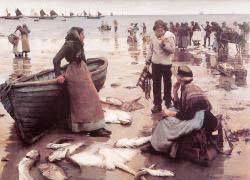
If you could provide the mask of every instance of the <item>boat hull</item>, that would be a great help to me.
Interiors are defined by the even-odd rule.
[[[66,126],[67,122],[66,120],[69,114],[68,97],[65,85],[61,85],[56,82],[54,72],[53,70],[47,70],[21,79],[17,81],[17,83],[13,84],[11,89],[6,97],[2,99],[3,106],[15,121],[16,130],[18,135],[24,143],[29,144],[33,143],[37,140],[45,133],[47,129],[51,128],[55,124],[62,126]],[[103,58],[94,58],[92,59],[88,59],[88,68],[91,73],[93,82],[98,92],[102,88],[104,84],[106,79],[107,69],[107,60]],[[61,70],[65,71],[66,67]]]

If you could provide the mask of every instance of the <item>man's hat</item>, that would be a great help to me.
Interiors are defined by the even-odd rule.
[[[189,66],[183,65],[178,67],[177,76],[178,76],[182,79],[181,80],[185,81],[189,81],[193,80],[193,75],[192,70],[188,67]]]

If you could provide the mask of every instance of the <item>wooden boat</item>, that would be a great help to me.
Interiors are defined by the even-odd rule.
[[[102,17],[100,16],[92,16],[90,15],[85,17],[88,19],[100,19]]]
[[[56,18],[57,17],[51,16],[40,16],[39,19],[50,20],[52,20]]]
[[[23,17],[23,15],[21,11],[17,8],[15,11],[16,15],[17,16],[11,16],[9,12],[7,10],[7,16],[3,16],[2,18],[10,20],[18,20]]]
[[[21,16],[5,16],[2,18],[9,20],[18,20],[23,17]]]
[[[47,14],[45,12],[42,8],[40,11],[40,15],[39,19],[52,20],[56,18],[58,16],[50,16]],[[53,12],[52,13],[53,15]]]
[[[61,125],[66,124],[66,120],[68,116],[69,112],[67,91],[66,90],[65,85],[59,85],[55,79],[54,70],[46,70],[39,73],[18,79],[14,83],[10,85],[4,84],[0,85],[0,93],[1,101],[3,105],[6,110],[15,121],[15,125],[17,133],[20,138],[24,143],[29,144],[33,143],[37,140],[51,127],[56,123]],[[105,82],[106,78],[108,62],[105,58],[92,58],[87,60],[87,64],[88,68],[92,75],[92,79],[98,92],[102,88]],[[62,67],[62,71],[66,71],[66,66]]]

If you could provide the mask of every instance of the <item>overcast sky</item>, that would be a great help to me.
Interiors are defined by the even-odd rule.
[[[5,14],[5,10],[7,7],[10,12],[13,12],[15,8],[19,7],[24,14],[29,15],[31,14],[31,10],[33,9],[38,12],[42,8],[47,11],[54,9],[60,14],[63,13],[68,13],[71,11],[76,12],[82,12],[84,9],[87,12],[95,13],[98,9],[105,14],[109,14],[112,12],[117,15],[151,15],[174,14],[196,14],[202,12],[208,14],[228,14],[232,13],[243,14],[250,14],[250,0],[0,0],[0,13],[1,15]]]

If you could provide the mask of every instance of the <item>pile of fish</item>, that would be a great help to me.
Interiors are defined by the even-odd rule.
[[[174,176],[173,172],[166,170],[155,170],[151,168],[143,168],[138,174],[134,169],[130,168],[127,164],[133,157],[137,155],[139,151],[136,149],[132,149],[140,146],[150,141],[151,136],[146,137],[142,137],[129,139],[125,138],[119,140],[113,144],[108,144],[100,143],[91,145],[82,151],[77,153],[74,152],[81,147],[86,144],[83,142],[72,143],[67,141],[73,141],[72,138],[62,138],[58,140],[51,143],[47,144],[46,148],[53,150],[49,155],[47,159],[49,162],[38,165],[38,168],[42,176],[50,180],[56,179],[57,180],[62,180],[69,179],[63,169],[55,163],[64,159],[78,166],[78,167],[87,166],[104,168],[108,170],[114,170],[117,168],[122,170],[137,177],[142,174],[143,175],[149,174],[153,176]],[[30,170],[33,165],[40,160],[40,153],[36,150],[32,150],[26,154],[26,156],[22,159],[18,165],[19,175],[19,180],[33,180],[30,174]]]
[[[70,156],[67,156],[67,159],[80,167],[83,166],[91,166],[103,168],[110,170],[115,170],[113,169],[118,168],[133,175],[135,175],[136,172],[125,164],[130,161],[137,153],[137,151],[132,149],[116,148],[115,148],[101,144],[102,145],[92,145],[84,151]]]

